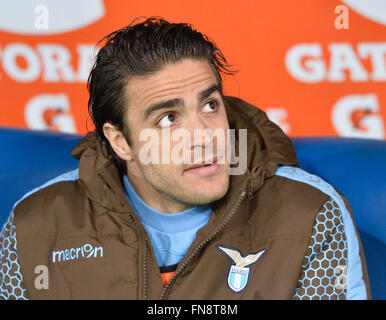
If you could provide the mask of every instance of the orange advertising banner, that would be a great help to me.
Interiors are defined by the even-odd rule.
[[[385,139],[386,91],[386,0],[285,0],[281,1],[235,0],[192,1],[170,0],[157,1],[83,0],[56,1],[52,0],[2,0],[0,8],[0,126],[59,131],[84,134],[92,128],[87,109],[88,94],[86,83],[97,49],[95,45],[105,35],[128,24],[138,16],[160,16],[172,22],[187,22],[216,42],[229,62],[238,72],[233,76],[227,76],[224,85],[226,95],[237,96],[259,107],[290,136],[340,136]]]

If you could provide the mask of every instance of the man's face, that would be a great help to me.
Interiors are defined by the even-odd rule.
[[[134,159],[136,173],[132,174],[128,173],[130,178],[139,180],[142,193],[157,193],[166,199],[190,206],[210,203],[223,197],[227,193],[229,182],[229,163],[226,156],[227,130],[229,126],[224,105],[216,77],[207,61],[201,60],[185,59],[178,63],[167,65],[161,70],[149,76],[131,78],[127,86],[128,103],[127,122],[130,129],[131,146],[131,152]],[[140,134],[146,129],[150,129],[158,135],[158,147],[160,164],[152,163],[144,164],[141,157],[141,148],[149,144],[149,140],[140,141]],[[189,138],[173,140],[169,138],[181,130],[189,134]],[[176,161],[176,154],[182,157],[183,152],[192,161]],[[194,137],[198,130],[209,130],[206,135]],[[223,133],[225,141],[212,134],[216,130]],[[201,167],[191,167],[200,163]],[[203,166],[204,161],[208,166]],[[133,163],[128,168],[133,168]]]

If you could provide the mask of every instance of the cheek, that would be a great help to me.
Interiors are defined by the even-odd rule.
[[[172,181],[178,179],[180,175],[181,169],[181,165],[174,163],[172,158],[169,153],[167,156],[166,153],[162,155],[161,147],[158,154],[154,148],[152,153],[148,151],[146,156],[144,156],[144,152],[140,152],[136,157],[136,161],[138,165],[144,176],[150,180],[165,180]],[[152,155],[150,158],[150,153]]]
[[[157,165],[149,164],[141,167],[142,174],[148,182],[151,185],[163,193],[174,193],[173,189],[174,190],[183,188],[183,181],[181,181],[181,177],[176,169],[174,165],[170,164],[171,165]]]

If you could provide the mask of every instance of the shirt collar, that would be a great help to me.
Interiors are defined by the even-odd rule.
[[[210,205],[199,205],[184,211],[177,213],[173,213],[173,214],[161,212],[150,207],[141,199],[134,189],[129,180],[127,175],[123,175],[123,179],[124,191],[136,214],[141,221],[143,223],[157,230],[164,232],[182,232],[196,227],[205,223],[212,212]]]

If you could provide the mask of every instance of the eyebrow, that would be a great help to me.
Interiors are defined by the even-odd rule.
[[[213,92],[218,91],[221,95],[221,89],[219,85],[217,84],[210,86],[209,88],[204,90],[201,93],[200,91],[199,98],[200,102],[201,102],[210,96]]]
[[[148,119],[151,115],[157,111],[174,107],[179,107],[184,106],[184,102],[183,99],[179,98],[175,98],[175,99],[166,100],[166,101],[157,102],[151,105],[145,112],[144,117],[144,121]],[[221,95],[221,89],[219,85],[215,84],[200,92],[198,96],[199,97],[199,101],[201,102],[210,96],[213,92],[218,91]]]

